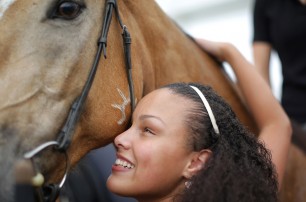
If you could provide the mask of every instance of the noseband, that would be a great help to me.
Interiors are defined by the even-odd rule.
[[[34,169],[37,174],[41,174],[38,169],[33,160],[37,154],[49,147],[53,147],[53,149],[57,151],[65,154],[66,160],[66,169],[60,184],[50,184],[41,188],[39,195],[39,200],[42,202],[51,202],[55,201],[58,196],[60,189],[64,183],[69,169],[69,161],[68,156],[66,152],[71,142],[74,131],[75,126],[79,118],[94,79],[101,56],[102,52],[104,53],[104,57],[106,60],[106,54],[107,40],[109,29],[111,22],[112,16],[114,9],[120,26],[122,30],[123,43],[128,82],[130,94],[131,106],[131,111],[133,112],[135,105],[135,100],[132,76],[131,53],[131,38],[126,26],[122,22],[119,13],[117,2],[116,0],[107,0],[105,5],[104,18],[103,22],[101,35],[98,41],[98,49],[91,69],[86,82],[80,95],[74,102],[71,107],[69,114],[65,123],[63,127],[58,135],[57,141],[53,141],[47,142],[28,152],[23,156],[27,159],[32,159]]]

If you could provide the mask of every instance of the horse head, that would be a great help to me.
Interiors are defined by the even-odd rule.
[[[62,131],[72,107],[80,97],[95,60],[98,48],[97,43],[101,34],[106,5],[105,1],[86,0],[78,1],[67,1],[53,0],[37,1],[7,0],[0,3],[0,52],[1,56],[0,67],[0,149],[2,154],[7,154],[7,156],[1,155],[1,165],[8,165],[2,167],[0,172],[3,180],[9,171],[10,172],[15,160],[23,158],[25,153],[31,151],[44,143],[57,140],[59,135]],[[130,102],[130,95],[121,34],[122,30],[117,18],[113,18],[113,23],[110,22],[106,60],[102,59],[97,64],[97,75],[88,95],[77,123],[73,128],[73,135],[69,141],[74,142],[68,148],[68,156],[73,165],[90,150],[110,143],[115,136],[127,127],[131,111]],[[59,181],[63,175],[66,164],[62,153],[49,149],[35,157],[38,167],[48,180]],[[138,92],[136,96],[140,98],[142,90],[139,80],[134,82]],[[140,74],[134,73],[141,79]]]

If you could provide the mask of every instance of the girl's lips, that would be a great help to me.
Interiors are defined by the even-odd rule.
[[[117,165],[113,165],[112,168],[112,172],[126,172],[132,170],[128,168],[127,168]]]

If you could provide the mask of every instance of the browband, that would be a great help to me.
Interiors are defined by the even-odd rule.
[[[201,99],[207,111],[213,127],[216,134],[219,134],[219,130],[218,126],[216,122],[216,120],[209,104],[207,100],[203,94],[197,87],[193,86],[190,85],[190,87],[194,89]]]

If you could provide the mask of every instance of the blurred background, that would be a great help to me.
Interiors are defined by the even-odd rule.
[[[252,49],[253,26],[252,22],[253,0],[155,0],[167,14],[183,28],[183,30],[192,36],[199,38],[203,38],[216,41],[224,41],[233,43],[243,54],[250,62],[253,62]],[[278,57],[273,52],[272,56],[271,67],[271,86],[274,94],[279,101],[280,95],[282,77],[280,70],[280,65]],[[227,66],[226,68],[230,75],[233,75]]]

